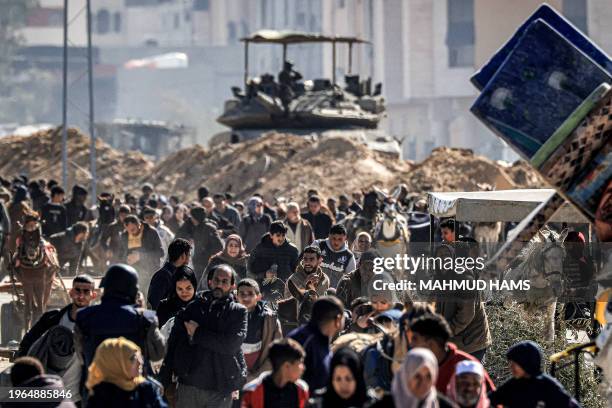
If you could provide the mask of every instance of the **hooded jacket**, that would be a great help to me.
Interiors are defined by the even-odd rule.
[[[526,378],[511,378],[494,391],[489,393],[491,406],[500,405],[509,408],[522,408],[551,407],[575,408],[580,406],[569,394],[557,380],[542,372],[542,353],[540,347],[532,341],[522,341],[511,347],[506,354],[508,360],[516,362],[530,376]]]
[[[277,264],[277,277],[284,281],[292,275],[298,264],[299,253],[297,248],[286,239],[282,245],[277,247],[273,243],[270,234],[266,233],[261,239],[260,243],[256,246],[251,255],[249,261],[249,271],[259,279],[264,279],[266,270],[267,272],[273,264]]]

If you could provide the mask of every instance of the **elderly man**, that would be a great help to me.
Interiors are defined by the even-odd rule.
[[[300,209],[298,203],[294,202],[290,202],[286,207],[286,218],[283,222],[287,227],[287,239],[297,247],[300,253],[314,241],[314,235],[312,227],[309,222],[300,216]]]
[[[256,246],[260,243],[262,236],[266,234],[270,227],[272,220],[270,216],[264,213],[264,202],[260,197],[254,196],[249,199],[247,205],[248,215],[242,219],[239,230],[239,234],[243,240],[247,252],[249,253],[253,251]]]
[[[448,387],[446,395],[461,408],[490,408],[490,403],[487,397],[486,386],[484,379],[484,368],[479,362],[465,360],[458,363],[455,370],[455,375]]]

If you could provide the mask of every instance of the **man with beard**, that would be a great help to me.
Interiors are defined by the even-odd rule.
[[[232,406],[233,398],[246,382],[247,371],[242,346],[247,334],[247,308],[236,301],[231,293],[236,285],[236,273],[229,265],[221,265],[216,268],[211,281],[211,290],[201,294],[176,316],[175,323],[169,338],[168,350],[161,369],[160,378],[164,386],[169,385],[173,376],[178,377],[177,408],[184,408],[197,406],[227,408]]]
[[[79,185],[74,185],[72,191],[72,196],[71,201],[66,204],[66,223],[69,227],[80,221],[84,221],[88,222],[93,220],[93,215],[89,209],[85,205],[88,193],[86,189]]]
[[[291,297],[291,293],[289,289],[289,282],[291,282],[299,289],[303,290],[313,286],[319,296],[324,296],[329,288],[330,283],[327,275],[322,270],[320,266],[323,260],[320,249],[315,246],[310,246],[305,248],[302,255],[302,262],[296,267],[296,272],[291,275],[287,281],[285,289],[285,298]]]
[[[484,367],[479,363],[474,361],[464,360],[457,364],[455,374],[450,383],[446,395],[461,408],[490,408],[490,403],[487,397],[486,388],[484,381]]]
[[[357,269],[343,276],[339,281],[336,292],[336,296],[346,305],[350,305],[356,299],[363,296],[368,297],[369,295],[369,289],[375,276],[374,269],[374,260],[380,257],[380,254],[374,249],[370,249],[361,255],[360,261]]]

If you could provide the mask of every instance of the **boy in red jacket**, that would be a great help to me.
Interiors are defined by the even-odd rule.
[[[308,385],[300,378],[304,371],[304,360],[305,352],[299,343],[294,340],[286,338],[272,342],[268,354],[272,367],[272,372],[264,372],[256,379],[244,386],[241,408],[275,408],[292,407],[305,408],[308,401]]]

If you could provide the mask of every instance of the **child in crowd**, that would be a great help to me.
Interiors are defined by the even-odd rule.
[[[243,390],[242,408],[279,408],[290,407],[305,408],[309,398],[308,385],[300,379],[304,371],[304,350],[297,341],[287,338],[273,342],[269,350],[269,356],[272,366],[272,372],[266,372],[262,374],[255,380],[247,384]]]
[[[251,381],[260,375],[264,371],[270,369],[270,364],[267,360],[268,348],[273,341],[282,337],[281,327],[275,313],[263,304],[262,297],[259,286],[255,280],[246,278],[240,281],[237,286],[237,297],[239,302],[247,308],[248,312],[248,328],[246,338],[242,345],[242,348],[247,366],[247,381]]]

